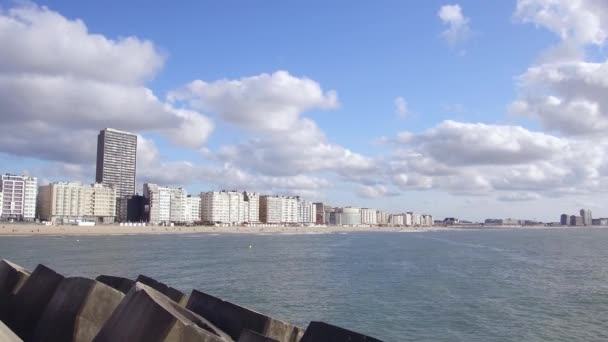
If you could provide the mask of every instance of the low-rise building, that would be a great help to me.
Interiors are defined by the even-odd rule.
[[[56,223],[69,223],[79,221],[90,221],[100,223],[114,223],[116,216],[116,190],[110,187],[99,184],[85,185],[78,183],[64,182],[66,183],[53,183],[39,187],[38,206],[39,219]]]
[[[361,211],[359,208],[347,207],[339,208],[336,213],[336,225],[349,226],[354,226],[361,225]]]

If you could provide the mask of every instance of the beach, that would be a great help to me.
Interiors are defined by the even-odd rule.
[[[117,224],[111,225],[80,226],[70,225],[55,225],[8,223],[1,223],[0,228],[0,236],[25,236],[52,235],[56,236],[71,235],[110,235],[143,234],[170,234],[219,233],[240,234],[263,233],[282,233],[286,234],[327,233],[368,232],[416,232],[450,230],[459,230],[459,228],[445,227],[352,227],[330,226],[290,227],[234,226],[176,226],[172,227],[158,226],[121,226]]]

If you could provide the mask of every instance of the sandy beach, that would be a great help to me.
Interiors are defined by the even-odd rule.
[[[347,227],[330,226],[328,227],[323,226],[307,227],[257,227],[235,226],[226,227],[200,226],[187,227],[141,226],[100,225],[92,226],[56,225],[51,226],[36,224],[2,223],[0,226],[0,236],[26,236],[49,235],[59,236],[68,235],[115,235],[138,234],[166,234],[221,233],[239,234],[256,233],[278,233],[291,234],[324,233],[369,232],[415,232],[449,230],[459,230],[459,228],[441,227]]]

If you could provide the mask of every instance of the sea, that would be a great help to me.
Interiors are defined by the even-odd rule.
[[[388,341],[608,341],[608,229],[562,228],[558,229],[497,229],[407,233],[375,232],[316,234],[217,234],[161,235],[0,237],[0,256],[30,269],[42,263],[67,276],[93,277],[106,274],[135,278],[138,274],[145,274],[186,292],[194,288],[304,327],[312,320],[324,321]]]

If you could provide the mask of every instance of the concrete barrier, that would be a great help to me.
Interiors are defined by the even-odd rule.
[[[238,342],[279,342],[276,340],[257,333],[253,332],[249,330],[243,330],[238,340]]]
[[[1,321],[0,322],[0,341],[7,342],[24,342],[11,330]]]
[[[380,340],[335,326],[322,322],[316,322],[312,321],[309,325],[304,334],[300,342],[337,342],[341,341],[356,342],[382,342]]]
[[[87,278],[75,277],[73,278],[66,278],[61,281],[38,323],[32,337],[28,342],[63,342],[88,342],[93,339],[124,297],[124,294],[102,283]]]
[[[295,342],[299,341],[304,331],[300,328],[285,322],[277,320],[254,311],[223,300],[193,289],[187,304],[186,308],[200,315],[208,320],[224,331],[236,341],[244,330],[249,330],[276,340],[280,342]]]
[[[114,276],[105,275],[101,275],[96,278],[96,280],[109,286],[123,293],[123,294],[127,294],[135,283],[135,281],[127,278]]]
[[[14,295],[23,285],[30,275],[30,272],[20,266],[3,259],[4,260],[0,260],[0,321],[5,321],[12,316],[13,299]]]
[[[144,284],[154,289],[168,297],[177,303],[185,304],[186,298],[184,293],[176,289],[154,279],[143,275],[139,275],[136,280],[136,281]]]
[[[12,318],[8,318],[7,324],[16,334],[24,340],[28,341],[34,330],[47,305],[51,299],[57,287],[64,277],[51,269],[43,265],[38,265],[16,294],[14,295]]]
[[[113,342],[117,341],[142,342],[170,341],[233,342],[230,337],[215,327],[212,323],[180,306],[158,291],[148,286],[138,282],[133,287],[106,322],[93,341],[98,342]]]

